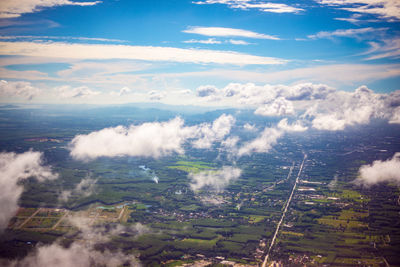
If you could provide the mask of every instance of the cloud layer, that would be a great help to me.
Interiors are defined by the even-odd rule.
[[[12,152],[8,153],[4,152],[0,154],[0,231],[6,227],[10,218],[15,214],[18,208],[18,201],[23,191],[23,186],[18,183],[32,176],[40,182],[45,180],[49,180],[57,178],[57,175],[52,172],[49,166],[43,166],[42,153],[38,152],[29,151],[24,153],[18,154]]]
[[[82,1],[60,0],[20,0],[16,1],[12,0],[2,0],[0,3],[0,18],[13,18],[21,16],[22,14],[29,13],[37,12],[45,8],[67,5],[82,6],[92,6],[102,2],[103,1]]]
[[[170,47],[138,46],[123,45],[91,44],[68,43],[60,42],[0,42],[0,54],[9,56],[13,55],[37,57],[79,59],[125,59],[151,61],[162,61],[188,63],[211,63],[222,64],[245,65],[260,65],[283,64],[287,61],[276,58],[257,56],[241,53],[229,51],[206,50],[198,49],[186,49]]]
[[[389,94],[381,94],[375,93],[366,86],[361,86],[353,92],[337,91],[335,89],[323,84],[304,83],[291,86],[279,85],[271,85],[267,84],[262,86],[256,85],[252,83],[243,84],[237,83],[231,83],[220,89],[212,85],[200,86],[197,90],[197,96],[211,101],[217,101],[220,103],[233,104],[255,108],[255,114],[262,116],[297,116],[309,124],[314,128],[320,130],[328,130],[332,131],[343,130],[347,127],[357,125],[369,123],[374,118],[384,119],[392,123],[400,123],[400,90]]]

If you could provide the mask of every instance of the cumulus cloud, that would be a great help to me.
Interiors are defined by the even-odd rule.
[[[164,98],[167,95],[164,92],[152,90],[148,94],[149,99],[152,100],[158,101]]]
[[[365,124],[370,122],[371,118],[385,118],[390,119],[393,107],[388,107],[385,103],[385,99],[388,96],[373,93],[372,91],[365,86],[361,86],[353,92],[337,92],[328,96],[324,101],[319,102],[316,106],[310,107],[313,111],[308,113],[315,115],[312,121],[312,127],[321,130],[343,130],[346,126],[350,126],[360,124]]]
[[[372,163],[373,164],[368,165],[364,165],[360,167],[359,172],[359,177],[354,181],[358,184],[362,184],[368,186],[382,182],[393,182],[400,185],[400,152],[396,152],[392,158],[385,161],[377,160]]]
[[[303,132],[307,130],[309,128],[307,127],[302,125],[301,122],[297,121],[292,124],[289,124],[287,118],[283,118],[278,124],[277,127],[282,130],[286,132]]]
[[[293,104],[289,101],[282,97],[280,97],[275,99],[272,103],[268,103],[261,106],[256,109],[254,113],[258,115],[267,116],[279,116],[290,115],[294,114],[294,109]]]
[[[266,84],[261,86],[250,83],[243,84],[237,83],[231,83],[221,89],[211,85],[206,86],[205,95],[209,98],[219,99],[220,103],[234,103],[251,108],[255,108],[255,114],[266,116],[282,116],[299,114],[301,118],[309,120],[313,128],[320,130],[328,130],[332,131],[343,130],[348,126],[351,126],[369,123],[374,118],[384,119],[392,123],[400,123],[400,90],[387,94],[383,94],[375,93],[366,86],[361,86],[352,92],[340,91],[323,84],[304,83],[291,86]]]
[[[104,156],[108,157],[129,156],[137,156],[154,157],[156,158],[173,153],[183,153],[182,145],[187,139],[193,135],[195,129],[188,127],[184,127],[184,121],[178,117],[166,122],[161,122],[145,123],[137,126],[133,125],[128,127],[120,126],[111,128],[107,128],[84,135],[76,135],[70,144],[71,156],[76,159],[89,160]]]
[[[248,131],[252,131],[256,130],[256,129],[255,125],[254,125],[247,123],[243,126],[244,129]]]
[[[279,40],[279,38],[274,36],[258,33],[251,31],[240,29],[231,28],[219,27],[206,27],[192,26],[182,32],[203,35],[207,36],[228,37],[242,37],[260,39]]]
[[[91,195],[95,192],[96,187],[97,179],[92,179],[90,176],[83,179],[76,185],[74,189],[70,190],[66,190],[62,191],[59,197],[59,200],[63,202],[68,202],[69,200],[72,196],[83,197],[87,197]]]
[[[265,128],[258,137],[246,143],[238,149],[238,156],[251,155],[249,154],[256,153],[264,153],[268,152],[277,141],[283,134],[283,131],[279,130],[275,128]]]
[[[78,135],[73,138],[69,145],[70,153],[73,158],[80,160],[91,160],[102,157],[140,156],[157,158],[175,153],[181,154],[184,153],[183,144],[191,139],[193,146],[200,148],[210,148],[213,142],[222,141],[225,136],[229,133],[231,128],[235,121],[233,116],[223,114],[211,124],[207,123],[191,126],[184,126],[184,121],[178,117],[165,122],[154,122],[144,123],[140,125],[132,125],[128,127],[120,126],[107,128],[84,135]]]
[[[208,89],[206,96],[222,97],[226,99],[233,99],[238,103],[243,105],[259,105],[272,103],[277,99],[289,106],[291,104],[284,101],[294,101],[311,100],[324,99],[330,94],[334,93],[335,89],[323,84],[304,83],[291,86],[281,85],[274,85],[266,84],[261,86],[250,83],[243,84],[239,83],[230,83],[222,89],[219,89],[212,85],[200,86],[201,89]],[[279,102],[275,104],[279,107]]]
[[[86,86],[82,86],[73,88],[70,86],[63,86],[56,88],[60,94],[61,97],[64,98],[86,98],[98,95],[100,94],[100,92],[91,90]]]
[[[19,97],[30,100],[39,94],[40,94],[41,90],[33,86],[32,86],[30,82],[16,81],[10,81],[0,80],[0,96],[3,97]]]
[[[201,97],[205,97],[215,95],[217,94],[218,90],[219,89],[212,85],[204,85],[197,88],[196,91],[197,96]]]
[[[2,0],[0,3],[0,18],[12,18],[19,17],[23,14],[27,13],[31,13],[40,11],[44,8],[67,5],[80,6],[92,6],[102,2],[100,1],[82,1],[60,0],[21,0],[17,1],[11,0]]]
[[[212,125],[208,124],[203,124],[198,127],[198,139],[193,142],[193,146],[196,148],[210,148],[215,141],[221,141],[224,137],[230,133],[231,129],[235,122],[235,118],[230,115],[223,114],[212,123]]]
[[[131,93],[132,90],[129,88],[125,86],[125,87],[122,88],[118,91],[113,91],[112,90],[111,95],[118,96],[123,96],[128,94]]]
[[[0,230],[2,230],[6,227],[9,220],[16,212],[18,208],[18,201],[23,191],[23,186],[18,183],[30,177],[34,177],[40,182],[57,178],[57,174],[54,174],[49,166],[45,166],[43,163],[42,153],[38,152],[29,151],[20,154],[12,153],[14,152],[6,153],[7,152],[0,153]]]
[[[188,175],[191,181],[190,186],[192,190],[196,191],[203,188],[208,188],[213,191],[217,192],[221,192],[228,186],[230,182],[237,180],[240,176],[242,172],[241,169],[235,167],[229,166],[224,166],[218,170],[205,171],[197,173],[191,173]]]
[[[305,10],[300,8],[280,3],[275,3],[264,1],[250,0],[202,0],[200,1],[196,1],[192,3],[201,5],[206,4],[224,4],[233,9],[239,9],[243,10],[256,9],[263,12],[280,13],[297,13]]]

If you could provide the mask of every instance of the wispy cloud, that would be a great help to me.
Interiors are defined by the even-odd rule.
[[[123,43],[128,41],[116,39],[100,38],[81,37],[65,36],[44,36],[24,35],[17,35],[13,36],[9,35],[10,36],[0,36],[0,40],[28,40],[32,41],[37,40],[68,40],[87,41],[106,42],[110,42]]]
[[[400,38],[395,38],[393,39],[389,39],[385,40],[384,39],[382,43],[374,42],[370,42],[371,48],[366,52],[362,54],[373,54],[365,59],[367,60],[371,60],[385,58],[399,58],[400,56]]]
[[[222,42],[217,40],[214,38],[208,38],[210,39],[202,40],[198,40],[194,39],[183,41],[185,43],[192,43],[209,44],[221,44]]]
[[[228,42],[235,45],[248,45],[251,44],[243,40],[238,40],[230,39]]]
[[[340,9],[362,14],[366,14],[375,15],[382,19],[389,20],[400,20],[400,2],[396,0],[315,0],[319,3],[325,5],[334,6]]]
[[[192,26],[182,32],[207,36],[230,37],[240,37],[251,38],[260,39],[279,40],[279,38],[274,36],[255,32],[241,29],[230,28],[220,27],[206,27]]]
[[[287,5],[286,4],[269,2],[256,0],[203,0],[201,1],[195,1],[192,3],[201,5],[208,4],[224,4],[233,9],[241,9],[243,10],[256,9],[263,12],[280,13],[297,13],[304,10],[304,9]]]
[[[210,39],[202,40],[192,39],[184,41],[182,42],[185,43],[192,43],[209,44],[221,44],[226,43],[236,45],[247,45],[252,44],[243,40],[238,40],[232,39],[226,40],[223,42],[218,40],[214,38],[208,38]]]
[[[21,0],[17,1],[13,0],[2,0],[0,3],[0,18],[12,18],[19,17],[23,14],[27,13],[31,13],[40,11],[45,8],[68,5],[77,6],[93,6],[102,2],[103,1],[85,1],[87,2],[82,1],[60,0]]]
[[[334,31],[328,32],[330,31],[323,31],[319,32],[316,34],[312,35],[308,35],[308,38],[315,39],[327,38],[340,37],[361,38],[371,38],[371,35],[375,36],[377,34],[381,34],[382,32],[387,30],[387,28],[381,28],[365,27],[367,28],[347,29],[339,29]]]
[[[121,45],[91,44],[66,43],[61,42],[0,42],[0,55],[15,55],[37,57],[80,59],[125,59],[151,61],[186,62],[191,63],[211,63],[222,64],[245,65],[259,65],[282,64],[286,63],[286,60],[270,57],[257,56],[253,55],[229,51],[225,51],[198,49],[186,49],[170,47],[137,46]]]

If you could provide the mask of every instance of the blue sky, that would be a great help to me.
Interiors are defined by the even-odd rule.
[[[96,103],[100,104],[157,101],[179,105],[184,97],[191,104],[206,104],[196,99],[196,92],[203,86],[213,86],[223,88],[232,83],[263,85],[279,85],[292,86],[304,83],[323,84],[338,90],[352,91],[363,85],[378,93],[389,93],[400,89],[400,2],[391,0],[345,0],[259,1],[255,0],[137,1],[120,0],[90,1],[58,0],[3,0],[0,4],[0,80],[1,102],[58,103]]]

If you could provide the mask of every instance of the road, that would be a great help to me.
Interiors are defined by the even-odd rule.
[[[304,163],[307,157],[307,155],[305,154],[302,162],[292,190],[287,202],[285,208],[283,212],[280,220],[277,225],[276,230],[275,232],[272,240],[267,253],[263,262],[262,267],[266,267],[268,261],[269,255],[274,244],[281,225],[283,221],[291,201],[298,182],[299,182],[299,178],[303,169]]]
[[[69,211],[66,211],[64,215],[58,220],[56,224],[54,224],[54,226],[50,229],[56,229],[59,225],[69,213]]]
[[[41,208],[38,209],[30,216],[20,225],[16,228],[18,229],[21,229],[25,224],[37,214],[41,211]]]

